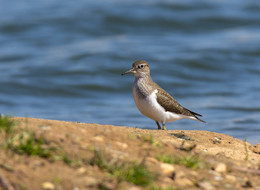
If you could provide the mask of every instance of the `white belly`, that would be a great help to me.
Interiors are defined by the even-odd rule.
[[[156,121],[163,122],[170,122],[175,121],[181,119],[187,118],[191,119],[190,116],[186,116],[178,114],[173,113],[165,110],[156,100],[156,94],[158,91],[156,90],[146,98],[140,98],[136,92],[135,87],[133,89],[133,95],[135,103],[140,112],[144,115]]]

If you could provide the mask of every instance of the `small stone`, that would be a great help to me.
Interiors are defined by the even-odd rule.
[[[231,175],[227,175],[225,176],[228,181],[232,182],[236,182],[236,177]]]
[[[206,190],[215,190],[215,188],[211,183],[207,181],[202,181],[204,182],[201,182],[198,184],[200,188],[201,186],[201,189]]]
[[[152,157],[146,157],[145,160],[146,162],[155,163],[153,164],[158,163],[158,160]]]
[[[178,170],[175,175],[176,180],[177,179],[180,178],[184,178],[185,177],[185,173],[182,171]]]
[[[184,178],[179,178],[175,180],[175,183],[179,185],[180,186],[184,186],[182,187],[187,186],[193,186],[194,184],[190,179]]]
[[[146,157],[144,161],[145,166],[151,169],[152,171],[157,172],[157,169],[160,168],[160,164],[157,164],[160,162],[158,160],[152,157]],[[158,167],[155,167],[156,166]]]
[[[42,184],[42,188],[46,190],[54,190],[55,189],[55,185],[53,183],[49,182],[45,182]]]
[[[227,171],[227,167],[226,164],[222,163],[218,163],[215,167],[214,170],[217,172],[221,173],[225,173]]]
[[[116,144],[122,148],[123,149],[129,148],[127,147],[129,146],[125,143],[120,142],[116,142]]]
[[[213,178],[217,181],[219,181],[223,180],[223,177],[222,176],[216,176]]]
[[[132,186],[128,188],[126,189],[128,190],[141,190],[141,188],[137,186]]]
[[[190,174],[193,176],[197,177],[199,174],[197,171],[190,171]]]
[[[163,175],[172,176],[173,172],[174,174],[175,169],[173,165],[165,163],[161,163],[159,166],[161,170],[161,172]]]
[[[249,149],[258,154],[260,154],[260,143],[253,146],[249,146],[251,147]]]
[[[77,169],[77,173],[79,174],[83,174],[87,171],[85,167],[81,167]]]
[[[95,136],[93,139],[96,141],[103,142],[104,140],[102,136]]]
[[[215,144],[220,144],[221,142],[221,138],[219,137],[215,137],[211,139],[212,143]]]

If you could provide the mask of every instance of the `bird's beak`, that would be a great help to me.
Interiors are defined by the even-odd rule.
[[[135,73],[136,71],[135,72],[134,68],[131,69],[121,74],[122,75],[128,74],[131,73]]]

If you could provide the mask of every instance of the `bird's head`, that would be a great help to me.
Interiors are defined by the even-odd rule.
[[[150,75],[150,71],[148,63],[145,61],[135,61],[133,64],[131,69],[121,74],[122,75],[128,74],[130,73],[134,73],[134,74],[136,78],[141,77],[149,76]]]

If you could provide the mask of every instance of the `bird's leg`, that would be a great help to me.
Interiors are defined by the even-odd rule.
[[[163,130],[166,130],[165,123],[165,122],[162,123],[163,126]]]
[[[161,130],[161,127],[158,121],[156,121],[157,127],[158,125],[158,130]]]

